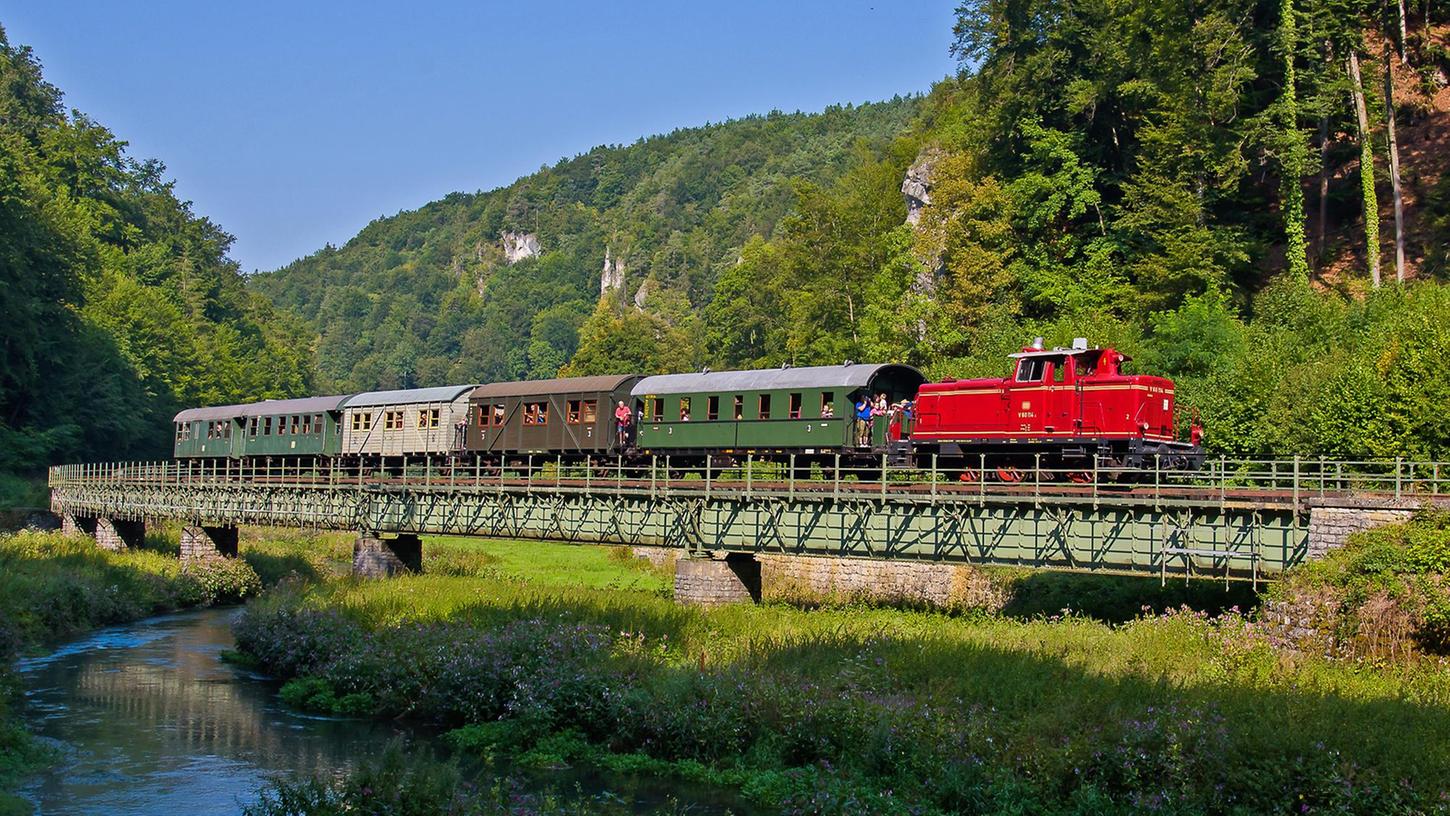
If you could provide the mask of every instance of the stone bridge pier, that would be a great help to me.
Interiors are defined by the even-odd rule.
[[[377,533],[364,532],[355,540],[353,554],[353,574],[358,577],[388,577],[402,573],[422,571],[422,549],[421,538],[415,534],[402,533],[392,537],[384,537]]]
[[[194,561],[221,558],[235,558],[238,553],[239,531],[235,525],[212,526],[201,524],[183,526],[180,537],[180,557],[182,561]]]
[[[122,552],[132,548],[139,548],[144,544],[145,534],[145,525],[144,521],[77,515],[69,513],[61,513],[61,531],[68,535],[85,535],[93,538],[101,549],[114,552]]]

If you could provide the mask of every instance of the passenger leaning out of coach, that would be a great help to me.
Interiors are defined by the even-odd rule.
[[[619,401],[614,414],[616,420],[618,444],[621,448],[629,445],[633,414],[624,401]]]
[[[872,415],[872,405],[868,394],[864,392],[859,395],[855,404],[855,422],[856,444],[861,447],[867,447],[870,443]]]

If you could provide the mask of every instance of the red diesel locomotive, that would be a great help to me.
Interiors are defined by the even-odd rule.
[[[1035,468],[1063,471],[1073,480],[1087,480],[1095,470],[1124,471],[1195,469],[1202,463],[1199,425],[1193,421],[1187,443],[1175,438],[1174,382],[1164,377],[1123,373],[1121,365],[1130,358],[1113,348],[1089,348],[1081,338],[1069,349],[1044,349],[1040,341],[1014,355],[1015,367],[1007,378],[956,380],[921,385],[908,440],[919,462],[935,453],[941,466],[960,469],[964,480],[979,479],[982,466],[1002,481],[1020,481]]]

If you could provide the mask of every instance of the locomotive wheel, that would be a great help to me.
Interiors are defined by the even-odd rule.
[[[1092,482],[1092,475],[1087,471],[1071,471],[1066,474],[1069,480],[1076,484],[1087,484]]]
[[[1025,477],[1025,473],[1020,469],[1015,466],[1008,465],[996,467],[996,474],[999,481],[1006,483],[1021,483]]]
[[[981,479],[981,473],[977,469],[971,468],[964,468],[958,475],[958,481],[965,483],[978,483]]]

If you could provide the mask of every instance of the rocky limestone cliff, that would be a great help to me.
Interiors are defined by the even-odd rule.
[[[600,297],[604,298],[614,292],[622,290],[625,283],[626,267],[623,260],[613,258],[609,247],[606,247],[600,285]]]
[[[540,255],[541,249],[537,235],[533,233],[517,233],[510,231],[504,231],[501,236],[501,240],[506,261],[511,264]]]
[[[901,187],[901,191],[908,205],[907,223],[914,226],[919,223],[922,209],[931,203],[931,177],[937,163],[942,156],[942,151],[935,147],[927,147],[922,150],[907,171]]]

